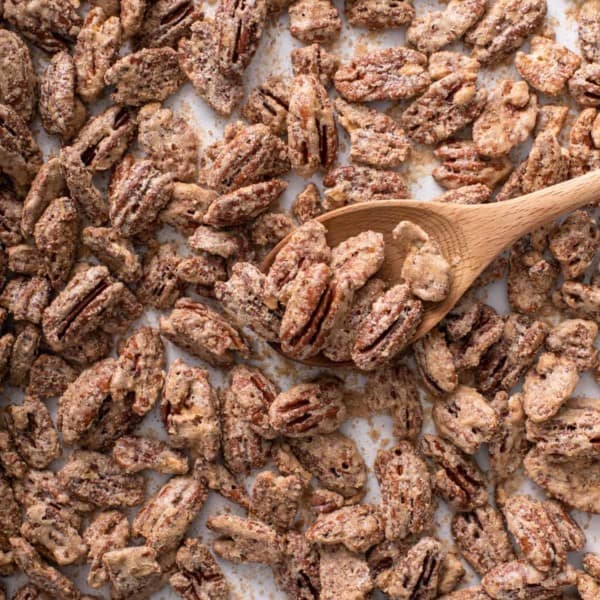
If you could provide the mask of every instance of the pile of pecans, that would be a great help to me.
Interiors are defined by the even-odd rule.
[[[345,17],[349,25],[377,31],[407,26],[407,45],[370,51],[341,64],[330,45],[341,36],[342,18],[331,0],[219,0],[212,19],[190,0],[96,0],[82,8],[77,0],[4,0],[0,7],[0,378],[8,386],[0,406],[0,576],[25,575],[27,582],[12,599],[144,599],[167,585],[185,600],[226,600],[232,593],[215,555],[230,562],[268,564],[281,591],[296,600],[363,600],[380,590],[394,600],[541,600],[559,598],[600,599],[600,555],[586,552],[581,569],[568,562],[570,552],[586,550],[586,535],[567,509],[600,514],[600,399],[575,395],[584,372],[600,380],[597,339],[600,314],[599,229],[590,206],[521,239],[486,271],[437,328],[411,346],[426,303],[443,301],[451,286],[451,267],[428,232],[407,220],[396,225],[393,242],[403,250],[402,278],[391,286],[377,276],[387,251],[381,234],[367,230],[331,249],[317,215],[352,202],[410,197],[409,184],[400,170],[428,144],[439,162],[431,174],[444,190],[437,200],[472,204],[511,199],[600,167],[600,0],[586,0],[577,12],[581,56],[556,42],[546,20],[546,0],[452,0],[435,13],[408,0],[346,0]],[[353,364],[365,377],[364,413],[391,415],[395,440],[378,451],[374,465],[381,500],[365,503],[368,468],[353,440],[339,429],[352,414],[349,390],[331,369],[282,390],[259,366],[265,350],[260,337],[296,360],[322,355],[335,362]],[[272,74],[245,96],[243,80],[271,17],[288,9],[291,36],[306,44],[291,51],[293,78]],[[191,124],[162,104],[186,82],[220,116],[240,112],[219,141],[203,149]],[[212,491],[237,506],[235,511],[201,516],[215,537],[207,545],[189,533]],[[310,182],[294,200],[290,214],[276,208],[292,171],[306,179],[321,171],[324,190]],[[503,316],[485,302],[485,285],[506,277],[510,312]],[[488,91],[478,73],[511,60],[522,79],[501,79]],[[45,160],[34,134],[35,117],[61,147]],[[434,516],[439,501],[450,507],[452,545],[441,538]],[[521,470],[546,494],[542,500],[514,491]],[[84,595],[64,567],[85,565],[86,584],[103,596]],[[212,373],[181,358],[168,365],[166,341],[210,366]],[[350,165],[338,165],[338,122],[349,136]],[[268,251],[292,233],[266,274],[258,268]],[[159,412],[162,439],[142,435],[142,425]],[[148,470],[170,477],[148,498]],[[367,104],[387,100],[403,112],[398,119]],[[425,391],[436,433],[421,433],[427,422],[420,392]],[[158,328],[135,323],[149,311],[160,311]],[[49,61],[43,73],[36,72],[31,56],[43,50]],[[531,151],[518,165],[512,159],[532,136]],[[482,581],[466,588],[466,562]],[[228,384],[217,390],[210,377],[222,369]],[[188,242],[160,242],[167,228]],[[571,109],[575,111],[565,147],[562,134]],[[444,49],[462,39],[465,52]],[[97,108],[110,92],[110,106]],[[48,409],[58,399],[57,415]]]

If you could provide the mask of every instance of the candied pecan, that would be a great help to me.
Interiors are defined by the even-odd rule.
[[[72,42],[76,39],[82,23],[82,19],[76,10],[79,4],[70,0],[49,0],[41,4],[33,0],[5,0],[4,5],[4,18],[12,24],[22,35],[47,52],[52,54],[67,49],[67,43]]]
[[[10,190],[3,188],[0,184],[0,241],[4,246],[9,247],[20,243],[23,239],[20,225],[21,223],[22,210],[23,204],[17,200],[14,194]]]
[[[38,276],[29,278],[19,277],[10,280],[0,295],[0,305],[9,310],[12,314],[14,319],[21,321],[25,320],[35,324],[39,324],[50,299],[51,291],[51,287],[47,278]]]
[[[250,234],[252,242],[257,246],[266,247],[273,247],[283,239],[295,229],[295,224],[292,218],[283,213],[269,212],[265,212],[255,219],[250,228]]]
[[[330,263],[334,276],[338,279],[348,279],[353,289],[357,290],[363,287],[367,282],[380,268],[384,259],[384,242],[382,234],[372,231],[364,231],[357,235],[349,238],[339,244],[332,250]]]
[[[151,547],[161,554],[175,549],[185,534],[189,526],[201,509],[207,497],[207,488],[201,480],[193,476],[174,476],[163,486],[146,502],[137,515],[132,526],[132,533],[145,538],[146,545]]]
[[[595,400],[587,398],[570,398],[555,416],[539,424],[529,419],[526,424],[527,439],[535,443],[537,450],[546,454],[561,455],[570,457],[585,456],[596,456],[598,452],[597,437],[600,430],[600,414],[596,406]]]
[[[0,552],[9,552],[11,548],[9,538],[19,535],[19,529],[21,521],[21,506],[17,501],[7,474],[0,472],[0,490],[2,493],[3,502],[0,508]],[[0,573],[2,568],[0,566]]]
[[[473,388],[460,384],[453,392],[442,400],[437,400],[434,405],[432,413],[433,419],[437,429],[442,436],[450,441],[467,454],[473,454],[481,444],[490,440],[499,424],[499,419],[497,413],[487,402],[484,397]]]
[[[158,590],[163,584],[163,575],[156,551],[148,546],[134,546],[106,551],[101,558],[111,586],[111,598],[118,600],[124,600],[128,598],[146,598],[153,592]]]
[[[304,490],[303,480],[296,476],[275,476],[271,471],[265,471],[258,474],[252,488],[249,511],[249,518],[263,522],[279,531],[285,531],[291,528],[294,522]]]
[[[8,476],[15,479],[23,478],[28,473],[28,467],[17,451],[10,435],[3,424],[0,420],[0,464]]]
[[[46,270],[44,263],[44,258],[38,249],[34,246],[26,244],[21,244],[7,248],[8,270],[14,273],[23,275],[36,276],[36,275],[43,276]]]
[[[498,0],[487,12],[483,19],[473,28],[468,32],[465,39],[467,43],[473,46],[472,56],[483,64],[492,64],[500,62],[510,55],[522,45],[526,38],[540,26],[547,12],[546,0]]]
[[[336,362],[343,362],[351,360],[351,354],[357,332],[363,320],[368,314],[371,308],[373,301],[385,291],[385,284],[381,279],[369,279],[354,295],[349,309],[343,319],[329,335],[322,353],[328,358]]]
[[[600,63],[589,63],[582,66],[576,71],[569,81],[568,86],[570,94],[579,105],[586,107],[596,107],[600,106]]]
[[[500,424],[494,435],[488,444],[489,463],[495,481],[503,481],[507,479],[521,466],[523,459],[529,448],[529,444],[526,438],[525,429],[525,417],[522,406],[522,394],[518,393],[509,398],[507,392],[501,391],[495,395],[491,404],[498,414],[500,419]]]
[[[600,246],[600,233],[596,222],[585,210],[577,210],[569,215],[555,232],[551,234],[549,248],[551,252],[561,265],[562,272],[564,279],[576,279],[584,273],[591,263]]]
[[[319,168],[330,168],[336,157],[338,142],[337,131],[334,116],[333,105],[320,81],[313,75],[299,75],[294,78],[291,88],[287,119],[288,149],[292,168],[299,174],[305,177],[309,177]]]
[[[130,536],[130,528],[127,516],[116,510],[100,512],[91,522],[84,532],[83,538],[88,547],[88,558],[90,565],[87,582],[90,587],[99,588],[105,585],[108,581],[108,574],[102,562],[102,557],[107,551],[125,548]]]
[[[485,476],[478,466],[474,459],[465,455],[454,446],[437,436],[426,434],[422,442],[422,452],[433,461],[438,469],[434,475],[432,484],[436,493],[457,510],[462,511],[472,510],[485,504],[488,499]]]
[[[447,594],[453,590],[462,582],[466,575],[466,571],[461,561],[456,552],[448,551],[443,560],[439,573],[437,589],[438,594]]]
[[[142,107],[138,114],[138,141],[141,147],[158,170],[165,173],[171,173],[176,180],[184,182],[194,181],[196,174],[198,155],[198,140],[195,132],[182,117],[176,117],[170,109],[161,107],[160,103],[151,103]]]
[[[559,571],[565,567],[567,558],[565,542],[546,511],[543,503],[527,495],[519,495],[508,498],[502,509],[506,519],[507,527],[516,541],[524,558],[534,567],[538,570],[545,573]]]
[[[420,51],[429,54],[436,52],[445,46],[460,39],[478,21],[485,11],[486,5],[485,0],[451,0],[443,11],[435,11],[429,12],[419,18],[413,19],[407,32],[407,40]]]
[[[160,404],[161,416],[171,444],[177,448],[191,448],[195,454],[202,456],[209,460],[215,460],[218,451],[220,435],[218,418],[216,410],[216,399],[209,380],[207,372],[197,367],[189,367],[179,358],[172,365],[165,380],[164,391]]]
[[[354,441],[340,433],[336,432],[331,434],[289,440],[294,455],[305,469],[317,477],[324,487],[340,494],[348,499],[352,499],[361,493],[366,483],[367,475],[366,466],[357,449]]]
[[[148,4],[140,27],[136,33],[135,43],[137,47],[155,47],[174,46],[181,37],[188,34],[191,26],[197,18],[201,18],[202,12],[195,9],[193,0],[158,0]]]
[[[291,531],[286,534],[284,545],[284,560],[279,564],[273,566],[273,573],[280,588],[293,600],[315,600],[320,597],[319,554],[317,547],[309,542],[304,534]]]
[[[509,269],[507,281],[509,302],[513,309],[526,313],[536,313],[548,299],[549,294],[556,283],[559,272],[557,264],[551,260],[546,259],[541,251],[532,248],[530,237],[520,239],[510,250],[509,257]]]
[[[432,54],[429,58],[429,63],[428,68],[430,75],[433,80],[439,80],[457,71],[467,71],[475,73],[479,71],[481,65],[477,60],[460,52],[446,51],[440,51]]]
[[[450,347],[457,370],[477,368],[488,349],[498,342],[502,337],[504,326],[503,319],[491,307],[465,297],[464,304],[459,303],[446,317],[446,331],[452,341]]]
[[[62,291],[52,302],[44,312],[43,321],[43,329],[46,340],[52,349],[59,352],[78,344],[91,333],[99,329],[109,334],[124,330],[141,312],[141,307],[123,283],[114,281],[110,276],[107,268],[103,266],[90,266],[75,273]]]
[[[283,135],[287,130],[287,118],[290,96],[290,79],[275,75],[269,77],[252,90],[248,97],[247,101],[241,111],[243,117],[252,123],[260,123],[268,127],[275,135]]]
[[[307,530],[306,536],[309,541],[327,545],[343,544],[351,552],[363,552],[384,540],[384,524],[377,507],[368,503],[343,508],[322,516]]]
[[[505,156],[490,158],[479,155],[473,142],[465,140],[460,140],[440,145],[434,152],[435,156],[443,163],[431,172],[435,180],[446,189],[456,189],[466,185],[483,184],[493,188],[508,176],[512,168],[512,164],[509,158]]]
[[[316,43],[300,48],[295,48],[291,51],[290,55],[293,71],[295,76],[302,74],[311,74],[315,76],[319,79],[323,86],[328,87],[331,83],[334,75],[339,65],[339,58],[335,55],[325,50],[320,44]]]
[[[577,16],[579,41],[582,52],[585,58],[590,62],[600,62],[600,5],[597,0],[586,0],[580,8]]]
[[[217,45],[216,49],[219,71],[226,75],[241,75],[251,61],[257,49],[266,21],[268,5],[266,0],[252,0],[248,2],[241,2],[237,0],[220,0],[215,16]]]
[[[85,167],[93,171],[106,171],[119,162],[134,135],[136,126],[134,114],[130,108],[117,106],[111,106],[103,112],[91,118],[81,130],[76,138],[72,143],[73,152],[78,154]]]
[[[446,553],[441,543],[437,539],[430,537],[424,537],[408,549],[407,553],[390,568],[379,575],[376,581],[379,588],[394,598],[419,598],[425,600],[430,600],[437,597],[438,585],[442,566]]]
[[[169,578],[170,585],[181,597],[190,600],[228,600],[230,596],[229,586],[219,566],[207,547],[194,538],[187,538],[179,548],[176,557],[177,571]]]
[[[133,283],[141,277],[142,271],[140,260],[130,240],[122,236],[114,229],[106,227],[85,227],[82,232],[82,241],[85,246],[120,279],[127,283]]]
[[[577,572],[577,591],[581,600],[594,600],[600,593],[600,584],[596,578],[584,572]]]
[[[316,488],[318,489],[311,490],[308,503],[312,512],[316,515],[328,514],[341,508],[345,505],[345,499],[341,494],[322,488]]]
[[[346,409],[343,397],[343,390],[338,379],[330,378],[323,378],[311,383],[299,384],[280,394],[274,399],[269,408],[270,423],[274,430],[288,437],[304,437],[313,435],[330,433],[336,430],[345,419],[346,415]]]
[[[260,124],[246,126],[239,122],[230,125],[225,129],[224,139],[206,149],[201,159],[200,183],[204,183],[210,188],[216,189],[220,193],[226,193],[242,187],[277,177],[289,171],[290,167],[287,147],[281,139],[271,133],[268,127]]]
[[[81,562],[87,553],[88,548],[75,528],[67,522],[62,519],[59,510],[47,504],[39,503],[29,507],[25,513],[23,523],[20,528],[21,534],[29,542],[38,548],[39,552],[47,557],[58,565],[68,565]]]
[[[60,356],[70,363],[72,363],[78,368],[85,368],[102,359],[108,356],[112,348],[113,341],[112,336],[104,331],[99,330],[94,332],[83,340],[75,344],[60,351]]]
[[[450,264],[443,255],[437,242],[416,224],[409,221],[402,221],[393,229],[393,238],[405,256],[401,274],[403,281],[408,284],[413,295],[425,301],[439,302],[445,299],[449,293],[451,282]]]
[[[3,57],[2,64],[2,75],[0,79],[0,102],[9,106],[19,115],[24,122],[30,122],[34,115],[37,89],[37,77],[28,48],[17,34],[2,28],[0,32],[0,53]]]
[[[586,544],[586,535],[580,526],[573,518],[562,504],[554,500],[547,500],[543,502],[543,507],[560,536],[565,545],[567,552],[581,551]]]
[[[511,149],[527,139],[535,125],[538,107],[538,100],[536,95],[529,90],[526,82],[506,79],[498,82],[497,86],[490,95],[486,106],[483,112],[473,125],[473,138],[476,149],[481,155],[489,157],[498,157],[507,154]]]
[[[546,347],[549,351],[566,357],[576,363],[579,371],[584,371],[592,368],[598,364],[598,350],[593,346],[598,333],[598,326],[594,321],[579,319],[567,319],[553,328],[546,339]]]
[[[382,502],[381,509],[385,525],[385,536],[388,540],[403,539],[409,535],[421,533],[431,527],[433,517],[434,505],[429,473],[425,462],[409,441],[402,441],[390,450],[379,450],[374,465],[374,471],[380,486]]]
[[[24,197],[42,164],[42,153],[30,130],[18,114],[9,106],[0,103],[0,173],[4,173],[11,181],[18,196]]]
[[[10,333],[0,336],[0,382],[5,378],[9,370],[12,348],[14,344],[15,336]]]
[[[430,83],[430,77],[426,69],[427,57],[423,54],[405,47],[397,47],[376,51],[354,59],[347,63],[343,63],[337,71],[334,77],[334,83],[337,91],[345,98],[350,101],[359,102],[382,100],[399,100],[417,95],[425,91]]]
[[[523,407],[528,418],[537,423],[545,421],[556,414],[562,405],[574,390],[579,380],[579,376],[576,364],[565,356],[557,356],[551,353],[544,353],[539,358],[536,366],[527,373],[523,387]]]
[[[161,309],[167,309],[173,306],[184,291],[184,285],[177,275],[177,270],[181,262],[181,258],[177,251],[177,245],[173,241],[156,246],[149,251],[144,258],[143,273],[137,292],[138,299],[145,305]]]
[[[428,391],[437,396],[452,392],[458,386],[458,375],[454,357],[449,348],[443,332],[438,329],[433,329],[422,338],[416,341],[414,345],[414,353],[417,366],[421,379]]]
[[[264,523],[230,514],[221,514],[209,517],[206,524],[207,528],[215,532],[220,536],[213,543],[213,549],[220,556],[227,560],[238,563],[255,562],[270,564],[276,564],[281,561],[283,554],[283,540],[276,531]]]
[[[116,365],[112,358],[97,363],[82,372],[78,379],[69,386],[59,401],[58,426],[62,430],[64,443],[70,446],[76,442],[81,446],[94,450],[100,450],[108,447],[119,437],[127,433],[136,426],[140,419],[131,409],[131,403],[128,398],[116,399],[110,394],[110,381]]]
[[[116,401],[125,401],[126,397],[132,404],[132,410],[141,417],[149,412],[156,403],[161,394],[165,377],[164,368],[166,363],[164,348],[157,330],[147,327],[143,327],[134,332],[129,338],[121,343],[118,359],[111,380],[111,394]]]
[[[216,227],[224,227],[241,225],[251,221],[268,209],[287,188],[287,182],[277,179],[273,179],[268,181],[252,184],[238,189],[216,198],[209,207],[203,218],[204,223]]]
[[[235,107],[242,99],[244,92],[241,77],[235,74],[228,76],[221,72],[219,66],[219,42],[217,24],[211,19],[204,18],[194,22],[191,27],[191,37],[179,40],[178,46],[178,55],[180,67],[192,84],[197,94],[207,102],[214,110],[223,115],[230,116]]]
[[[20,456],[33,468],[42,469],[46,467],[60,455],[60,447],[57,433],[51,417],[45,404],[41,402],[38,398],[26,396],[21,405],[8,405],[4,412],[6,427]]]
[[[67,492],[82,500],[104,508],[137,506],[144,501],[145,481],[143,476],[124,472],[110,457],[97,452],[78,450],[70,454],[66,463],[58,473],[59,482],[66,488]]]
[[[330,0],[295,0],[288,9],[290,20],[290,31],[291,35],[305,44],[320,43],[331,43],[339,37],[342,25],[338,10]]]
[[[579,67],[582,59],[567,48],[546,37],[535,35],[530,42],[531,47],[529,55],[518,51],[515,58],[515,65],[520,75],[535,89],[543,93],[554,96],[559,95],[564,89],[567,82]]]
[[[503,516],[499,511],[489,504],[485,504],[469,512],[455,514],[451,523],[451,532],[461,554],[476,572],[482,576],[492,569],[515,558],[509,537],[506,531]]]
[[[273,308],[277,308],[277,300],[285,304],[289,299],[297,277],[301,270],[318,263],[329,263],[331,252],[325,237],[326,229],[322,224],[316,221],[309,221],[293,232],[286,243],[277,254],[268,272],[265,299],[268,305]]]
[[[49,65],[40,79],[40,95],[39,108],[42,124],[47,133],[59,135],[64,142],[73,138],[84,123],[86,118],[86,110],[82,102],[76,95],[76,71],[73,59],[67,51],[62,51],[54,55]]]
[[[44,561],[35,549],[23,537],[12,537],[10,540],[15,561],[19,567],[27,576],[30,582],[39,588],[43,591],[48,593],[51,598],[55,598],[59,600],[78,600],[83,597],[73,582],[59,571]]]
[[[524,459],[524,465],[528,476],[551,496],[578,510],[596,513],[600,512],[600,498],[598,494],[598,487],[600,480],[600,465],[595,458],[585,457],[577,457],[568,459],[564,457],[545,454],[536,448],[532,448]]]
[[[162,173],[154,167],[152,161],[144,159],[136,161],[131,155],[127,155],[120,163],[111,177],[109,192],[110,208],[110,218],[112,226],[127,238],[152,227],[160,211],[170,200],[173,177],[172,173]]]
[[[280,338],[282,351],[289,356],[297,358],[308,358],[319,353],[326,343],[330,333],[335,330],[350,307],[353,295],[352,285],[349,279],[338,279],[334,277],[332,271],[326,264],[317,263],[305,267],[295,278],[290,298],[281,322]]]
[[[45,272],[55,290],[61,290],[67,281],[76,258],[77,248],[79,237],[80,221],[77,209],[72,200],[66,197],[62,197],[54,200],[50,203],[35,225],[34,234],[35,245],[42,255],[45,263]]]
[[[332,546],[322,546],[320,550],[320,562],[319,566],[321,590],[319,596],[320,600],[339,600],[343,598],[350,600],[365,600],[372,589],[374,584],[371,578],[368,565],[363,556],[349,551],[342,545]]]
[[[201,253],[205,252],[209,254],[219,256],[225,259],[240,255],[243,251],[246,241],[242,233],[236,230],[230,231],[218,231],[211,227],[202,225],[197,227],[193,235],[188,238],[188,245],[193,251]]]
[[[208,489],[216,491],[222,496],[227,499],[238,504],[242,507],[248,510],[250,505],[250,500],[244,487],[228,469],[222,464],[207,461],[203,459],[196,459],[194,466],[194,476],[198,477],[205,481]]]
[[[600,313],[600,288],[596,285],[588,285],[575,281],[567,281],[552,295],[552,300],[555,306],[572,316],[592,319],[597,320]]]
[[[159,214],[159,220],[163,223],[170,226],[185,235],[191,235],[197,227],[203,223],[203,217],[211,203],[216,199],[217,195],[214,191],[204,189],[195,184],[179,182],[175,181],[173,185],[170,202],[167,205]]]
[[[390,117],[369,107],[358,104],[351,104],[338,97],[335,101],[335,106],[340,124],[346,129],[350,136],[351,147],[350,154],[353,162],[384,169],[397,167],[408,158],[410,145],[403,129]]]
[[[120,58],[105,73],[104,80],[107,85],[114,85],[116,89],[112,96],[113,101],[117,104],[139,106],[148,102],[163,101],[178,90],[182,84],[184,77],[179,65],[177,54],[172,48],[166,47],[145,49]]]
[[[113,450],[113,459],[125,472],[134,473],[148,469],[167,474],[185,474],[188,470],[188,461],[186,456],[181,452],[172,449],[164,442],[143,437],[133,436],[124,436],[116,440]]]
[[[37,326],[30,323],[19,324],[15,333],[15,338],[12,347],[9,365],[9,381],[10,385],[18,387],[25,388],[28,382],[30,369],[37,355],[41,339],[41,333]]]
[[[487,573],[482,580],[483,589],[493,598],[502,600],[511,598],[520,597],[527,600],[538,599],[542,600],[556,597],[559,593],[575,584],[576,576],[576,570],[568,564],[565,570],[555,574],[544,574],[525,561],[515,560],[497,566]]]
[[[404,177],[401,173],[390,171],[383,171],[361,166],[345,166],[332,169],[323,177],[323,184],[327,189],[323,203],[324,209],[329,210],[341,207],[351,203],[392,199],[407,198],[409,194],[408,186]]]
[[[201,254],[180,259],[175,270],[176,277],[183,282],[197,285],[207,289],[212,289],[216,283],[227,279],[227,273],[224,258],[206,253]]]
[[[99,6],[89,11],[77,38],[73,54],[73,61],[77,76],[76,91],[85,102],[91,102],[97,99],[104,88],[104,76],[117,57],[122,35],[121,24],[118,17],[109,15]]]
[[[109,214],[108,203],[104,196],[93,183],[93,173],[84,164],[78,151],[73,147],[69,147],[62,150],[60,156],[60,160],[64,176],[70,195],[92,223],[99,225],[105,223],[108,219]]]
[[[188,298],[181,298],[175,304],[174,308],[169,316],[160,319],[160,333],[175,344],[196,356],[215,366],[225,366],[232,363],[234,350],[244,356],[249,352],[246,343],[237,330],[221,315],[203,304],[195,302]]]
[[[309,183],[296,197],[293,202],[291,209],[296,219],[302,224],[303,224],[319,216],[323,211],[319,189],[313,183]]]
[[[349,0],[345,4],[345,13],[349,23],[353,26],[358,27],[366,27],[372,30],[378,30],[392,28],[396,28],[411,22],[415,15],[415,11],[412,5],[412,0]]]
[[[360,369],[370,371],[392,359],[406,348],[422,319],[423,315],[423,306],[420,300],[412,297],[407,284],[399,284],[391,288],[376,299],[373,304],[370,312],[363,321],[358,331],[352,352],[352,359]]]
[[[223,453],[226,464],[234,473],[246,474],[253,468],[264,466],[268,458],[271,446],[270,442],[257,433],[257,429],[262,432],[256,425],[257,417],[256,412],[248,412],[249,399],[245,398],[249,391],[245,388],[251,383],[246,380],[247,374],[243,368],[237,368],[233,371],[231,383],[220,395],[221,428]],[[267,402],[272,391],[268,390],[267,395]],[[254,378],[252,382],[255,386],[258,380]],[[270,439],[275,436],[269,434]],[[264,381],[259,383],[264,386]],[[262,410],[267,411],[267,406]]]
[[[449,138],[480,116],[486,104],[487,96],[487,91],[476,87],[477,73],[464,70],[459,70],[431,84],[428,90],[408,107],[402,115],[401,122],[410,138],[417,142],[425,144],[436,144]]]

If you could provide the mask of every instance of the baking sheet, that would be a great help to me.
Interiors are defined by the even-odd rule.
[[[289,35],[287,15],[282,15],[266,31],[257,54],[246,74],[246,92],[270,74],[292,75],[289,57],[291,49],[303,45]],[[365,502],[379,502],[378,484],[372,473],[372,466],[378,449],[392,446],[393,442],[391,419],[385,416],[362,417],[356,416],[349,419],[340,429],[354,439],[370,470]],[[233,597],[246,600],[285,599],[286,595],[277,590],[270,569],[259,565],[235,565],[219,560],[233,591]],[[219,117],[198,98],[188,83],[165,103],[187,118],[196,127],[203,147],[220,138],[226,123],[235,120],[235,115],[229,121]],[[340,40],[331,48],[344,60],[377,48],[405,44],[405,29],[377,34],[348,26],[345,21]],[[320,371],[282,360],[263,344],[256,342],[253,364],[261,367],[283,389],[317,375]],[[430,175],[436,164],[430,149],[421,147],[414,150],[411,157],[402,168],[409,181],[413,198],[427,201],[442,191]],[[548,23],[555,29],[557,40],[578,52],[575,19],[576,3],[564,0],[548,0]],[[209,544],[213,536],[203,525],[207,517],[223,510],[243,514],[242,509],[211,491],[208,500],[190,530],[188,535],[197,536]],[[575,513],[578,522],[584,526],[588,539],[586,550],[600,551],[600,517]],[[351,403],[358,415],[363,380],[355,371],[338,369],[334,372],[343,378],[353,397]],[[486,301],[503,314],[509,311],[504,283],[498,283],[488,288]],[[296,176],[288,176],[289,186],[281,201],[281,205],[288,208],[295,196],[308,182]],[[88,567],[72,567],[65,569],[85,591],[109,598],[108,590],[91,590],[84,584]],[[144,421],[138,431],[156,437],[165,437],[154,410]],[[491,88],[495,79],[517,75],[512,67],[501,66],[491,71],[482,71],[482,79]],[[439,535],[451,544],[451,538],[448,533],[449,513],[441,502],[436,517]],[[599,388],[589,374],[584,374],[575,394],[598,397]],[[180,351],[170,343],[165,341],[169,363],[182,356],[189,364],[207,367],[202,362]],[[445,8],[443,3],[415,0],[417,15]],[[56,151],[56,143],[47,137],[38,123],[38,138],[47,156]],[[345,132],[339,127],[341,147],[339,163],[344,165],[349,144]],[[212,385],[224,385],[227,374],[210,367]],[[148,493],[153,493],[168,477],[151,475],[149,479]],[[139,325],[156,325],[159,314],[149,311],[140,320]],[[26,580],[22,576],[5,580],[10,594]],[[376,106],[396,116],[401,113],[403,105],[392,106],[379,102]],[[431,403],[423,396],[427,431],[433,431],[430,416]],[[20,399],[21,393],[7,388],[1,404]],[[513,483],[513,488],[537,493],[533,486],[518,478]],[[175,240],[182,241],[172,230],[163,230],[159,235],[161,241]],[[178,597],[166,587],[152,598],[169,599]],[[35,59],[40,69],[47,63],[47,57],[35,50]],[[478,579],[468,568],[467,585],[474,585]],[[96,104],[92,112],[97,113],[107,105],[107,101]],[[481,466],[487,468],[485,457],[482,453],[478,458]],[[204,6],[209,15],[216,8],[214,4]],[[518,150],[521,155],[527,155],[528,145]],[[343,2],[336,3],[343,18]],[[313,177],[313,181],[320,187],[319,177]],[[56,401],[50,403],[54,415]],[[459,43],[449,49],[463,47]],[[246,482],[250,490],[250,477]],[[580,564],[578,555],[575,564]]]

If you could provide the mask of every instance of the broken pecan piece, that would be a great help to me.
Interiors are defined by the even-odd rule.
[[[134,473],[149,469],[166,474],[185,474],[188,470],[188,459],[182,452],[172,449],[163,441],[130,435],[121,437],[116,441],[113,450],[113,459],[125,472]]]
[[[320,43],[327,44],[333,42],[339,37],[342,25],[338,10],[331,0],[295,0],[288,9],[290,20],[290,31],[291,35],[305,44]]]

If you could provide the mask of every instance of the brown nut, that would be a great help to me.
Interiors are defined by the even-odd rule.
[[[174,46],[179,39],[188,33],[195,20],[201,18],[203,14],[195,6],[193,0],[159,0],[148,4],[147,8],[143,15],[143,20],[140,27],[136,32],[135,43],[138,48]],[[121,7],[121,19],[123,19],[123,7]],[[145,5],[146,0],[142,0]]]
[[[271,471],[265,471],[258,474],[253,485],[249,509],[249,515],[251,519],[261,521],[279,531],[286,531],[291,528],[295,520],[305,488],[303,481],[298,476],[275,476]]]
[[[380,450],[377,454],[374,466],[375,473],[381,489],[382,505],[382,514],[385,524],[385,537],[389,540],[403,539],[408,536],[420,533],[430,528],[432,524],[434,505],[432,489],[426,463],[416,451],[410,442],[404,440],[391,450]]]
[[[586,107],[596,107],[600,106],[600,64],[594,63],[589,63],[582,66],[576,71],[569,81],[569,92],[579,105]]]
[[[220,434],[215,395],[210,384],[207,372],[196,367],[189,367],[179,358],[171,366],[165,380],[164,390],[160,406],[161,417],[169,438],[171,445],[177,448],[190,448],[195,454],[203,457],[207,460],[214,460],[218,452],[220,441]]]
[[[349,23],[356,27],[366,27],[372,30],[378,30],[399,27],[411,22],[415,14],[415,11],[412,4],[412,0],[402,0],[398,2],[386,0],[350,0],[345,4],[346,16]]]
[[[374,583],[371,578],[368,565],[363,555],[348,551],[342,544],[335,546],[323,546],[320,551],[320,564],[319,568],[321,588],[319,599],[324,600],[334,600],[338,598],[354,598],[362,600],[368,597],[369,592],[373,589]]]
[[[339,66],[339,59],[336,55],[326,51],[320,44],[315,43],[310,45],[299,48],[295,48],[291,51],[290,55],[293,71],[295,76],[302,74],[311,74],[317,77],[325,87],[328,87],[331,83],[336,70]]]
[[[581,49],[584,56],[589,62],[600,62],[600,22],[599,13],[600,7],[596,0],[588,0],[581,6],[577,16],[578,28],[578,35]]]
[[[427,57],[417,51],[403,47],[398,47],[375,51],[342,64],[334,76],[334,83],[337,91],[347,100],[355,102],[363,102],[381,100],[397,100],[409,98],[425,91],[430,84],[430,77],[426,69]]]
[[[137,298],[145,305],[165,310],[172,307],[183,293],[185,285],[178,276],[178,272],[182,259],[177,250],[177,245],[173,242],[168,242],[164,244],[157,245],[149,250],[144,258],[142,278],[137,291]]]
[[[279,587],[287,593],[290,598],[297,600],[315,600],[320,592],[321,587],[319,570],[320,558],[318,548],[309,542],[304,534],[291,531],[286,534],[284,552],[285,560],[273,567],[274,576]]]
[[[288,9],[290,20],[290,31],[291,35],[306,44],[317,43],[327,44],[336,40],[340,34],[342,24],[337,7],[329,0],[296,0]]]
[[[116,441],[113,450],[113,459],[125,472],[134,473],[148,469],[167,474],[177,474],[181,475],[187,473],[189,467],[187,458],[183,453],[171,448],[167,443],[149,438],[130,435],[121,437]]]
[[[417,368],[422,381],[429,392],[436,396],[441,396],[454,390],[458,384],[458,375],[455,360],[449,348],[443,332],[438,329],[434,329],[414,343],[414,351]]]

